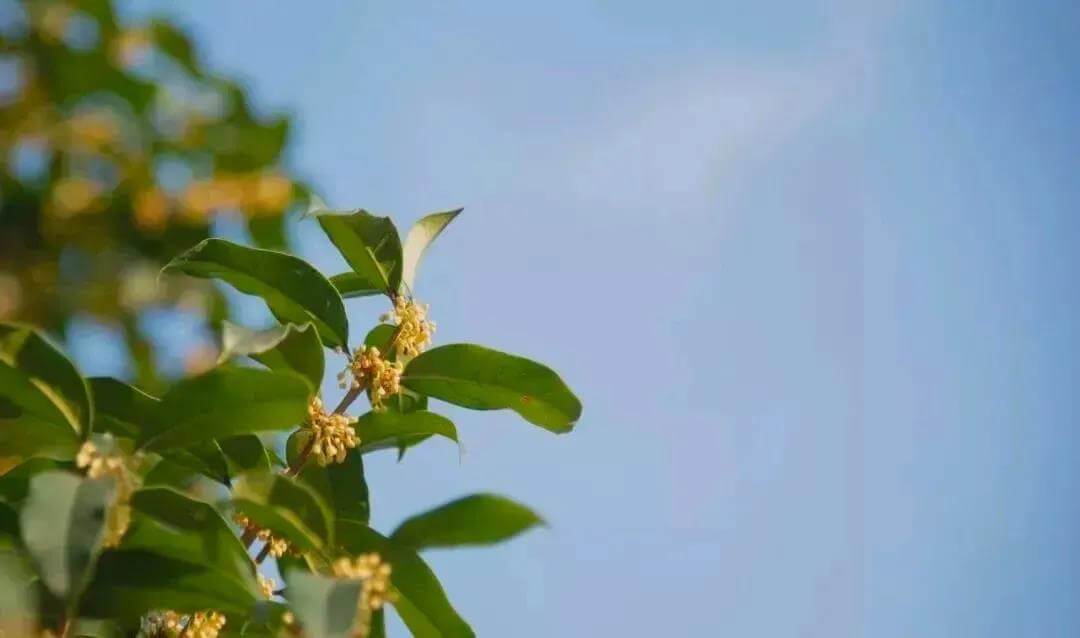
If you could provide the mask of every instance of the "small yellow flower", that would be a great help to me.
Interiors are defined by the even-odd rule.
[[[270,541],[270,548],[269,552],[271,556],[278,558],[283,557],[290,547],[289,543],[285,539],[278,537],[272,537]]]
[[[403,371],[403,365],[400,361],[389,362],[382,357],[378,348],[371,346],[362,346],[357,348],[345,371],[339,374],[339,380],[343,388],[347,377],[350,373],[352,377],[352,388],[356,389],[365,386],[369,388],[373,408],[377,410],[381,408],[383,399],[400,391],[400,378]]]
[[[135,490],[137,480],[129,469],[123,457],[115,454],[103,455],[91,441],[85,441],[76,456],[76,467],[86,470],[88,478],[95,479],[110,477],[114,479],[114,493],[113,500],[108,506],[105,519],[105,529],[103,533],[103,543],[105,547],[117,547],[129,526],[131,519],[130,499]]]
[[[352,424],[355,420],[345,415],[333,413],[328,414],[324,411],[322,402],[319,397],[314,397],[308,407],[308,415],[307,428],[314,438],[311,451],[318,463],[323,466],[333,463],[341,463],[345,460],[348,450],[354,448],[360,443]]]
[[[145,635],[157,637],[162,636],[169,638],[216,638],[226,623],[226,617],[222,614],[213,610],[186,615],[179,614],[173,610],[149,612],[143,620],[140,635]]]
[[[377,553],[367,553],[352,559],[345,557],[337,559],[332,565],[333,574],[339,578],[362,580],[363,584],[351,635],[355,638],[365,638],[370,632],[371,611],[381,609],[385,603],[393,601],[393,593],[390,588],[391,566],[383,561]]]
[[[421,304],[412,299],[400,295],[394,298],[394,307],[392,311],[384,315],[380,319],[399,326],[393,344],[399,353],[405,356],[414,356],[425,350],[430,343],[436,327],[435,322],[428,320],[427,315],[429,308],[428,304]]]
[[[264,578],[261,574],[257,574],[257,584],[262,595],[266,598],[272,598],[276,589],[276,583],[274,579],[270,578]]]

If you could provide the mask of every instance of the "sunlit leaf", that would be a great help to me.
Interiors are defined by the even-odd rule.
[[[341,253],[354,272],[365,282],[364,287],[377,289],[388,294],[395,294],[400,284],[402,271],[402,248],[396,228],[388,217],[377,217],[361,209],[348,215],[324,214],[318,216],[318,220],[324,231]]]
[[[459,208],[451,211],[430,214],[422,218],[409,230],[402,245],[403,265],[401,283],[405,292],[410,293],[415,289],[415,280],[419,265],[427,249],[434,240],[444,229],[463,209]]]
[[[452,501],[441,506],[407,519],[389,536],[394,542],[417,549],[493,544],[507,540],[533,527],[545,524],[543,519],[530,509],[505,497],[492,494],[475,494]]]
[[[301,326],[289,324],[260,331],[254,331],[230,322],[224,322],[222,333],[223,346],[219,361],[224,361],[233,356],[247,356],[274,370],[292,370],[304,376],[315,392],[321,386],[324,372],[324,350],[316,332],[309,323]]]
[[[253,432],[288,429],[302,421],[306,415],[310,386],[303,378],[294,373],[242,368],[224,367],[179,382],[164,395],[153,426],[145,429],[139,441],[140,447],[156,450],[185,446],[211,439],[220,439]]]
[[[546,366],[521,357],[470,344],[452,344],[435,348],[421,354],[407,364],[401,381],[403,385],[417,392],[464,407],[479,410],[512,409],[528,421],[557,433],[570,432],[581,413],[581,403],[556,373]]]
[[[203,241],[174,259],[164,268],[163,272],[175,271],[198,277],[221,279],[242,292],[261,297],[276,317],[283,322],[299,324],[310,322],[315,325],[324,343],[331,347],[340,347],[348,341],[348,323],[341,297],[336,288],[312,266],[300,258],[280,252],[251,248],[220,239],[212,238]]]

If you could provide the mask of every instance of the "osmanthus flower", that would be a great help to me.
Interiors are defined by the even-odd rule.
[[[87,476],[92,479],[111,477],[114,481],[114,496],[106,511],[104,536],[103,541],[104,547],[117,547],[131,522],[131,513],[130,500],[137,486],[138,480],[137,475],[131,469],[126,458],[120,454],[103,454],[92,441],[85,441],[76,456],[76,466],[86,471]]]
[[[275,558],[279,558],[285,555],[290,549],[290,545],[288,541],[282,537],[276,536],[267,528],[263,528],[248,517],[241,513],[236,513],[232,519],[246,530],[255,530],[256,537],[269,545],[269,554]]]
[[[311,451],[319,465],[324,466],[333,463],[341,463],[345,460],[348,450],[356,447],[360,442],[352,425],[355,419],[342,414],[326,413],[320,398],[316,396],[310,402],[308,408],[308,418],[306,427],[311,433],[314,439],[311,445]]]
[[[365,638],[369,635],[372,611],[382,608],[384,604],[393,600],[390,577],[392,571],[390,564],[383,562],[378,553],[367,553],[354,558],[342,557],[332,563],[332,569],[335,577],[362,581],[362,587],[351,635],[355,638]]]
[[[406,356],[414,356],[425,350],[430,343],[436,327],[435,322],[428,320],[427,315],[429,307],[403,295],[394,298],[394,307],[392,311],[383,315],[379,320],[398,326],[394,340],[393,345],[397,352]]]
[[[272,578],[265,578],[260,574],[256,574],[257,578],[257,584],[261,594],[266,598],[272,598],[277,587],[276,581]]]
[[[170,610],[161,610],[148,613],[142,620],[139,634],[139,638],[216,638],[226,624],[227,618],[222,614],[212,610],[196,612],[187,616]]]
[[[373,346],[361,346],[356,349],[345,370],[338,375],[341,387],[345,388],[345,379],[350,373],[352,377],[351,388],[356,389],[367,386],[369,388],[372,407],[377,410],[381,409],[383,399],[400,391],[400,380],[403,370],[403,364],[398,361],[387,361],[382,355],[378,348]]]

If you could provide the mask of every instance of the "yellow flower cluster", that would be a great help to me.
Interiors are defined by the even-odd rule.
[[[384,604],[393,600],[393,593],[390,588],[391,566],[383,561],[377,553],[367,553],[352,559],[345,557],[337,559],[332,565],[334,575],[339,578],[363,580],[363,585],[357,607],[357,612],[351,635],[355,638],[366,638],[370,632],[371,611],[380,609]]]
[[[131,516],[130,499],[136,488],[134,475],[129,469],[123,457],[117,454],[103,455],[91,441],[85,441],[75,458],[77,467],[85,470],[89,478],[94,479],[109,477],[114,478],[114,497],[106,512],[104,536],[103,541],[104,547],[117,547],[130,524]]]
[[[247,516],[238,513],[232,518],[235,522],[243,527],[245,531],[252,530],[256,530],[256,537],[270,546],[269,553],[273,557],[278,558],[282,556],[290,550],[290,545],[286,539],[276,536],[267,528],[261,528]]]
[[[148,622],[144,623],[144,633],[154,637],[173,638],[216,638],[226,624],[226,617],[222,614],[213,610],[204,612],[199,612],[189,615],[182,615],[174,611],[152,612],[148,618]]]
[[[285,176],[272,172],[259,172],[255,173],[220,174],[210,178],[196,180],[190,183],[180,196],[180,203],[186,217],[196,221],[200,220],[215,210],[235,208],[252,213],[262,212],[276,214],[289,204],[293,196],[293,183]]]
[[[320,466],[325,466],[332,463],[341,463],[345,460],[348,450],[356,447],[360,442],[352,425],[355,419],[342,414],[332,413],[328,414],[324,411],[321,399],[317,396],[312,399],[308,407],[308,427],[314,438],[311,451]]]
[[[435,322],[427,320],[428,305],[419,303],[400,294],[394,300],[394,308],[392,312],[384,314],[380,319],[399,326],[393,344],[398,353],[407,356],[414,356],[425,350],[430,343],[436,327]]]
[[[352,380],[351,387],[355,389],[367,386],[371,394],[371,404],[375,410],[381,409],[383,399],[400,391],[400,379],[403,369],[402,363],[397,361],[391,362],[384,360],[378,348],[371,346],[362,346],[356,349],[345,371],[338,375],[341,387],[345,388],[345,379],[351,372]]]
[[[276,581],[272,578],[265,578],[260,574],[257,573],[257,584],[262,595],[266,598],[272,598],[276,589]]]

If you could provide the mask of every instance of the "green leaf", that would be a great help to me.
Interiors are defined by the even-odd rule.
[[[266,449],[259,437],[253,434],[248,434],[224,439],[218,442],[227,462],[229,475],[234,476],[253,471],[269,472],[271,468],[271,461]]]
[[[225,485],[229,485],[229,468],[227,460],[221,448],[215,440],[207,439],[190,445],[185,448],[174,448],[163,452],[161,457],[180,467],[205,476]]]
[[[113,482],[107,479],[91,480],[64,471],[51,471],[36,475],[30,482],[30,490],[20,517],[23,541],[38,568],[43,581],[54,594],[65,600],[75,600],[84,588],[101,547],[106,508],[113,494]]]
[[[317,492],[306,484],[281,475],[261,473],[250,473],[237,478],[233,490],[233,502],[239,511],[253,519],[261,527],[270,529],[275,535],[283,537],[304,551],[311,551],[325,556],[325,548],[333,546],[333,523],[332,512]]]
[[[298,479],[308,485],[320,495],[333,511],[337,519],[349,519],[367,523],[370,515],[369,493],[364,473],[362,455],[353,450],[346,457],[345,461],[323,467],[309,460],[298,475]],[[297,461],[298,452],[306,446],[311,432],[299,430],[290,437],[287,446],[287,451],[294,465]]]
[[[382,355],[386,356],[391,354],[393,345],[392,341],[397,332],[397,326],[386,324],[378,324],[366,334],[364,341],[364,345],[370,347],[377,347]]]
[[[162,271],[179,271],[196,277],[221,279],[242,292],[261,297],[279,321],[299,324],[310,322],[315,325],[324,343],[331,347],[343,347],[348,341],[348,323],[341,297],[336,288],[312,266],[300,258],[283,253],[247,247],[211,237],[174,259]]]
[[[443,436],[458,443],[457,432],[453,423],[447,418],[432,412],[421,410],[404,413],[392,409],[377,411],[370,411],[361,416],[353,427],[361,440],[360,451],[368,452],[391,447],[397,447],[420,436],[437,435]]]
[[[22,556],[10,551],[0,551],[0,628],[9,636],[36,636],[36,619],[38,607],[37,590],[33,585],[34,576],[31,569],[25,562]]]
[[[451,211],[430,214],[420,219],[408,232],[402,246],[403,264],[401,284],[403,289],[411,293],[415,288],[415,278],[421,261],[428,247],[444,229],[463,209],[459,208]]]
[[[233,579],[221,577],[221,572],[217,569],[144,551],[108,551],[101,556],[93,582],[84,595],[81,609],[84,616],[110,618],[121,623],[129,630],[137,628],[139,618],[149,609],[170,609],[183,613],[212,609],[224,613],[227,617],[242,618],[250,612],[256,601],[254,591],[246,588]]]
[[[467,545],[485,545],[505,541],[533,527],[545,524],[542,518],[529,508],[504,497],[492,494],[474,494],[450,502],[424,513],[412,517],[403,522],[389,537],[395,542],[418,550],[433,547],[453,547]]]
[[[450,638],[475,636],[474,632],[452,607],[435,575],[414,550],[397,544],[364,525],[350,521],[338,521],[337,528],[339,544],[352,556],[368,552],[376,552],[392,566],[391,582],[399,598],[394,604],[402,618],[414,635],[435,636]]]
[[[342,297],[346,299],[384,294],[385,290],[376,282],[374,282],[361,275],[354,272],[344,272],[330,277],[330,281],[340,293]]]
[[[72,363],[58,349],[36,330],[19,324],[0,322],[0,450],[0,454],[22,458],[36,455],[68,460],[75,454],[81,441],[89,435],[92,426],[93,406],[88,386]]]
[[[95,422],[97,431],[112,433],[116,436],[137,439],[140,435],[145,425],[155,419],[160,400],[134,387],[116,379],[108,377],[93,377],[88,380],[95,404]]]
[[[351,630],[355,619],[357,606],[363,585],[361,581],[353,580],[338,580],[298,570],[292,570],[286,573],[290,603],[304,629],[305,635],[316,636],[324,638],[347,638],[352,636]]]
[[[556,373],[548,367],[524,358],[471,344],[452,344],[435,348],[419,355],[406,366],[401,383],[414,391],[464,407],[479,410],[512,409],[529,422],[557,433],[570,432],[581,413],[581,403]]]
[[[316,331],[308,323],[301,326],[289,324],[257,332],[226,321],[222,331],[223,349],[219,361],[225,361],[233,356],[248,356],[273,370],[289,370],[297,372],[307,379],[315,392],[321,385],[324,372],[324,351]]]
[[[361,209],[349,215],[324,214],[317,217],[321,227],[343,256],[355,273],[363,280],[365,288],[374,288],[389,295],[397,293],[402,274],[402,246],[396,229],[389,217],[377,217]]]
[[[215,369],[205,374],[183,380],[171,388],[162,399],[157,419],[140,437],[139,446],[146,449],[159,450],[190,445],[202,441],[261,431],[289,429],[305,419],[310,386],[302,377],[293,373],[228,367]]]
[[[216,570],[219,578],[233,579],[239,587],[253,592],[255,588],[255,568],[243,545],[230,526],[211,505],[168,487],[151,487],[139,490],[133,496],[131,503],[134,513],[132,523],[120,546],[120,550],[146,552]]]

